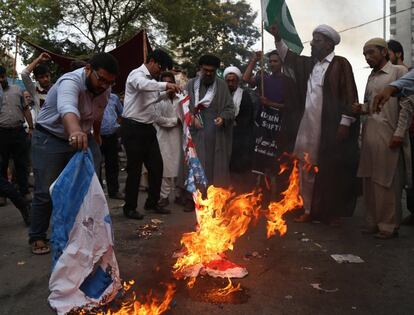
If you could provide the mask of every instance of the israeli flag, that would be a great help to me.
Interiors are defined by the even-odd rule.
[[[114,240],[111,220],[108,207],[104,193],[94,170],[92,154],[89,149],[88,152],[80,152],[76,153],[51,187],[51,196],[53,204],[51,245],[52,243],[52,271],[49,283],[50,294],[48,300],[51,307],[56,310],[58,314],[65,314],[74,308],[82,307],[88,309],[110,302],[116,295],[121,286],[118,266],[114,252]]]

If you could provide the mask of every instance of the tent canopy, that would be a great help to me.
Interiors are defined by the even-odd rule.
[[[119,93],[123,92],[125,88],[125,83],[129,73],[134,69],[140,66],[143,62],[148,52],[152,51],[148,38],[145,31],[143,29],[126,42],[112,50],[108,52],[116,58],[119,64],[119,74],[116,81],[116,85],[112,89],[114,92]],[[60,55],[49,51],[33,43],[26,39],[21,37],[21,39],[41,53],[46,52],[50,55],[53,62],[58,65],[63,72],[67,72],[71,70],[70,66],[72,61],[77,60],[76,58]]]

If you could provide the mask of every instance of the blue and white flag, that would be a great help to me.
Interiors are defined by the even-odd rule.
[[[74,308],[81,308],[89,309],[110,302],[116,295],[121,286],[118,266],[114,252],[114,241],[112,224],[106,199],[94,169],[92,155],[89,149],[88,153],[80,152],[76,153],[51,187],[51,195],[53,204],[52,225],[52,271],[49,283],[50,294],[48,300],[52,308],[56,310],[58,314],[65,314]]]

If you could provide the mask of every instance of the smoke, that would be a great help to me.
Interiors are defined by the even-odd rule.
[[[349,0],[345,1],[319,0],[308,1],[298,0],[286,0],[291,14],[300,37],[303,42],[308,41],[312,38],[312,31],[318,24],[328,24],[338,31],[381,17],[383,14],[383,0]],[[341,43],[335,49],[335,53],[348,59],[353,68],[355,79],[358,89],[359,99],[362,103],[364,94],[367,78],[371,70],[367,66],[362,51],[363,46],[366,41],[374,37],[383,37],[383,21],[378,21],[359,28],[348,31],[341,34]],[[274,49],[274,45],[272,36],[265,32],[265,52]],[[260,11],[260,1],[256,0],[248,0],[255,11]],[[302,53],[304,55],[310,55],[310,46],[307,42]],[[389,20],[387,17],[387,40],[389,36]],[[259,41],[254,49],[261,50],[261,44]],[[257,25],[260,26],[260,13],[257,20]],[[387,12],[389,11],[389,7],[387,7]]]

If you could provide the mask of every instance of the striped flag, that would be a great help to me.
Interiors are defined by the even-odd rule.
[[[266,30],[268,30],[271,25],[277,22],[278,23],[280,35],[290,49],[299,55],[303,49],[303,45],[297,32],[285,0],[261,0],[262,10],[262,15]]]

